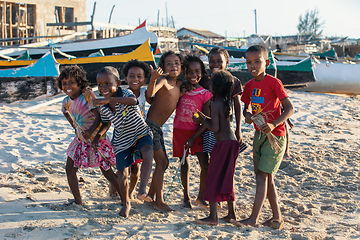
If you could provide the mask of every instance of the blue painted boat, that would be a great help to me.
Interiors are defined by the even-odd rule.
[[[29,65],[25,67],[21,67],[8,69],[0,69],[0,101],[5,102],[13,102],[19,100],[30,100],[42,95],[50,96],[55,94],[59,92],[57,88],[55,83],[56,79],[59,75],[59,65],[50,51],[44,55],[44,56],[34,63]]]

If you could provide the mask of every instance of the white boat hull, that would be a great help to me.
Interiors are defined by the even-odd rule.
[[[352,94],[360,94],[360,64],[352,64],[336,62],[316,62],[313,68],[315,76],[317,81],[308,85],[304,90],[306,91],[323,92],[335,93]]]
[[[156,34],[147,30],[146,27],[140,27],[132,33],[128,35],[118,37],[98,39],[94,39],[78,41],[61,43],[54,44],[54,46],[60,49],[64,53],[72,55],[76,57],[86,57],[93,53],[97,52],[101,49],[106,55],[111,55],[114,53],[126,53],[130,52],[134,50],[150,38],[150,45],[154,48],[157,44],[157,38]],[[33,48],[29,48],[29,53],[32,58],[36,59],[40,57],[46,53],[49,49]],[[21,48],[21,51],[13,51],[6,56],[15,57],[23,53],[27,48]],[[61,58],[62,56],[55,54],[55,57]]]

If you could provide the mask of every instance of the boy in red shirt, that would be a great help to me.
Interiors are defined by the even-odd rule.
[[[258,226],[260,211],[267,196],[273,212],[273,217],[262,224],[277,229],[282,228],[283,222],[278,201],[274,180],[274,176],[279,167],[285,151],[286,132],[284,123],[294,112],[293,106],[280,80],[266,73],[265,71],[270,62],[266,48],[260,45],[253,45],[246,52],[246,63],[248,69],[254,78],[245,84],[244,90],[241,99],[245,103],[243,113],[245,118],[245,122],[249,124],[253,122],[251,118],[254,114],[261,112],[264,116],[265,124],[258,126],[254,123],[256,131],[254,136],[253,149],[253,158],[254,168],[256,175],[256,191],[252,213],[248,219],[239,221],[231,220],[236,226],[246,226],[244,225]],[[267,134],[271,132],[280,144],[280,150],[273,149],[270,143]],[[280,112],[282,104],[284,111]]]

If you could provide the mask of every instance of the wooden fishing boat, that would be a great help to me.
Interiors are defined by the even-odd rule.
[[[59,65],[56,61],[52,53],[50,51],[41,58],[35,62],[25,67],[6,69],[0,70],[0,101],[5,102],[13,102],[19,100],[26,100],[33,99],[41,95],[45,95],[50,96],[59,92],[56,86],[55,81],[59,74]]]
[[[147,30],[145,21],[139,26],[130,34],[128,35],[110,38],[96,39],[85,40],[69,42],[61,42],[52,44],[52,42],[47,42],[46,46],[60,49],[62,52],[75,57],[86,57],[93,53],[97,52],[101,49],[105,55],[111,55],[114,53],[127,53],[132,51],[136,49],[148,39],[150,39],[150,45],[153,50],[155,50],[158,42],[156,34]],[[35,59],[39,58],[46,53],[47,49],[35,48],[20,46],[16,51],[12,51],[10,53],[4,52],[2,55],[13,57],[20,55],[28,48],[31,58]],[[57,53],[54,53],[56,59],[62,58],[63,56]],[[3,51],[11,51],[7,49],[6,49]]]
[[[102,68],[106,66],[112,66],[118,69],[120,73],[123,65],[123,64],[130,60],[135,59],[146,62],[154,67],[155,65],[154,58],[150,44],[150,39],[147,39],[143,44],[133,51],[125,54],[121,54],[106,56],[90,57],[68,58],[61,58],[56,61],[62,66],[70,65],[75,64],[82,66],[87,73],[87,78],[92,84],[96,84],[96,76],[98,71]],[[30,64],[35,62],[35,60],[22,60],[8,61],[4,60],[0,62],[0,68],[18,67],[30,65]]]
[[[245,55],[246,49],[233,47],[220,46],[207,44],[197,43],[195,43],[193,44],[202,47],[207,48],[207,50],[216,47],[221,47],[227,50],[230,56],[230,57],[235,58],[245,58]]]
[[[276,77],[280,79],[285,87],[290,88],[297,88],[306,86],[308,84],[315,82],[316,80],[312,66],[312,59],[309,57],[299,62],[275,61],[272,52],[269,52],[270,65],[266,70],[267,73]],[[246,60],[242,58],[238,59],[230,58],[229,62],[229,69],[232,74],[240,79],[243,85],[248,81],[252,79],[253,77],[248,70],[246,64]]]
[[[360,94],[360,64],[348,63],[335,62],[323,61],[315,61],[314,69],[314,73],[316,77],[317,81],[314,83],[310,84],[304,89],[305,91],[322,92],[330,93],[353,94]]]
[[[298,62],[310,56],[312,56],[318,59],[322,59],[338,61],[338,57],[334,49],[332,49],[322,53],[314,53],[310,54],[310,55],[304,52],[305,53],[297,54],[293,54],[278,52],[273,52],[274,56],[275,54],[275,59],[279,61],[291,61]]]

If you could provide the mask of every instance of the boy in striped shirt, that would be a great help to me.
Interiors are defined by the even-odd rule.
[[[94,105],[100,106],[101,119],[103,123],[111,122],[114,126],[114,130],[112,142],[116,156],[117,174],[120,182],[121,198],[123,203],[123,207],[120,212],[120,216],[127,217],[131,208],[128,190],[129,192],[128,177],[129,171],[128,169],[134,161],[133,155],[136,149],[140,150],[143,160],[141,170],[139,191],[137,197],[139,199],[150,203],[152,200],[146,193],[146,187],[150,177],[153,155],[153,146],[151,130],[145,122],[138,105],[138,101],[135,95],[129,89],[122,89],[118,71],[113,67],[108,66],[100,70],[97,76],[98,89],[101,95],[105,97],[104,99],[98,99],[94,101]]]

